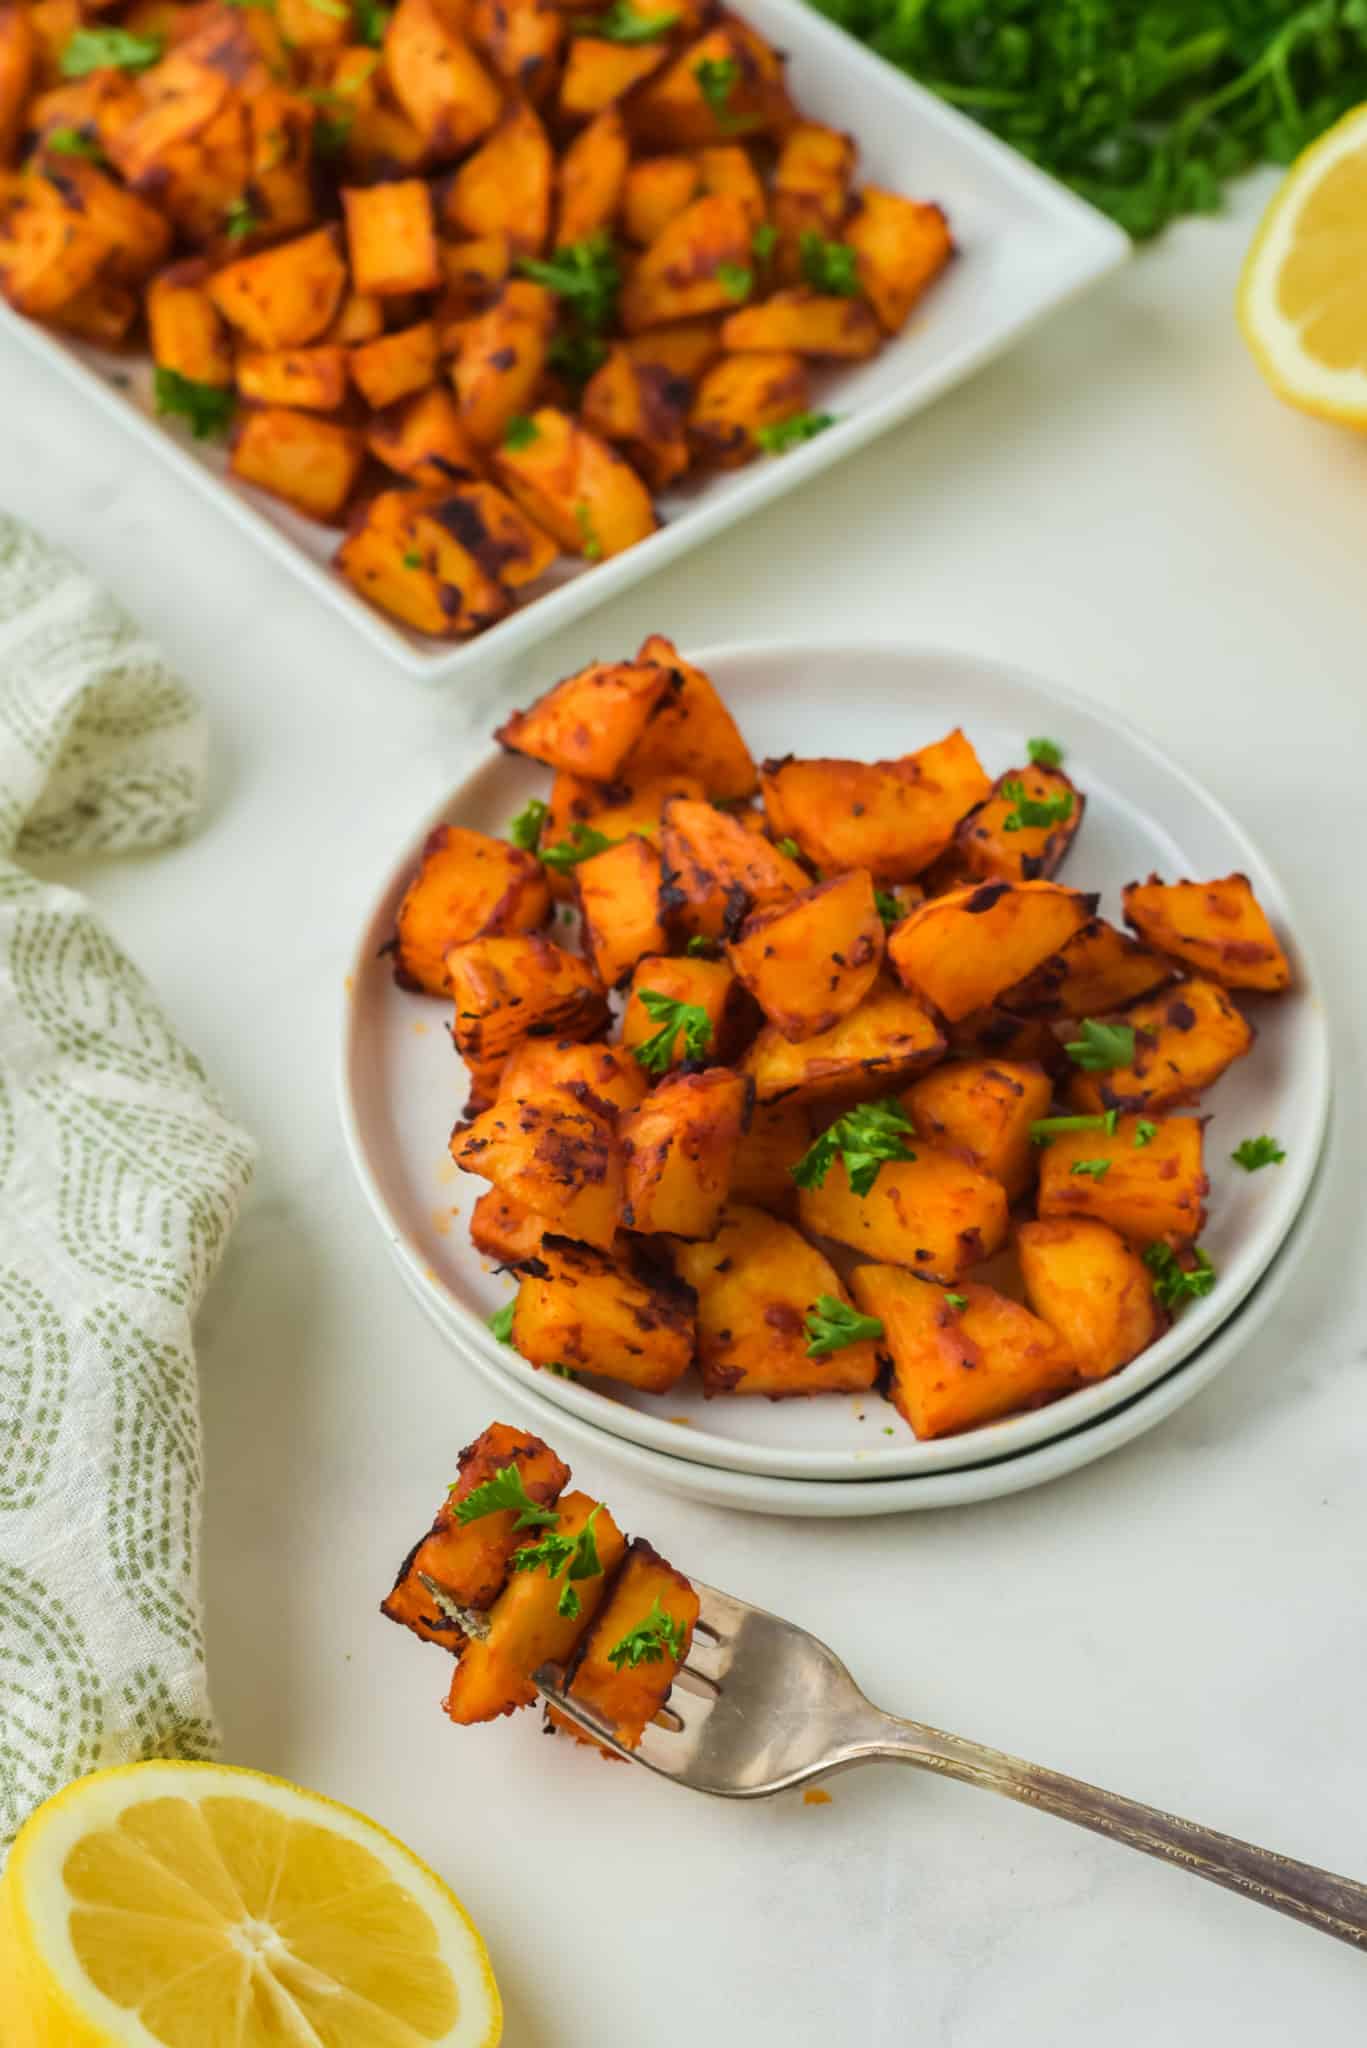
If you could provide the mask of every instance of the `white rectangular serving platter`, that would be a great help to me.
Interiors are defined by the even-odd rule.
[[[563,565],[558,579],[479,636],[456,646],[409,632],[357,597],[330,566],[340,531],[302,518],[265,493],[229,479],[223,447],[194,441],[183,428],[155,417],[150,363],[65,338],[15,313],[0,299],[0,330],[41,357],[126,425],[142,444],[204,492],[393,661],[428,682],[448,681],[488,671],[883,433],[995,356],[1040,318],[1119,265],[1129,252],[1129,239],[1111,222],[799,0],[744,0],[743,13],[787,55],[793,96],[811,116],[854,135],[859,147],[858,177],[944,206],[960,253],[903,331],[876,359],[821,376],[819,404],[838,415],[836,425],[793,451],[661,496],[659,532],[601,565]]]

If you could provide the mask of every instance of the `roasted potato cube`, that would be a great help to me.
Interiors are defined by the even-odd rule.
[[[800,356],[791,352],[757,352],[724,356],[702,375],[689,417],[690,439],[699,459],[724,467],[736,467],[752,459],[761,450],[760,432],[808,410],[810,393],[806,368]]]
[[[341,191],[353,288],[362,294],[383,298],[435,289],[442,281],[430,188],[422,179],[410,178],[361,187],[347,187]]]
[[[667,54],[667,45],[660,42],[628,45],[588,35],[578,35],[571,41],[560,81],[559,110],[563,116],[580,119],[601,114],[661,66]]]
[[[356,347],[379,338],[385,332],[385,313],[381,300],[354,293],[348,293],[326,334],[326,340],[348,347]]]
[[[543,1368],[558,1364],[651,1393],[667,1392],[687,1371],[694,1353],[693,1297],[674,1280],[642,1265],[637,1271],[625,1261],[555,1233],[545,1235],[538,1253],[523,1266],[512,1327],[512,1346],[532,1364]]]
[[[1015,1200],[1034,1183],[1036,1159],[1030,1136],[1031,1123],[1046,1116],[1052,1096],[1052,1081],[1040,1066],[983,1060],[963,1060],[943,1064],[914,1083],[901,1098],[919,1136],[940,1150],[953,1152],[1003,1184],[1010,1200]]]
[[[528,256],[540,256],[549,235],[555,159],[544,126],[526,102],[514,102],[493,131],[454,173],[443,204],[444,219],[454,231],[476,238],[505,235],[513,250]]]
[[[684,660],[670,639],[653,633],[643,643],[636,659],[657,663],[672,670],[679,686],[659,706],[630,753],[621,772],[632,779],[680,774],[696,778],[709,797],[725,801],[749,798],[757,787],[757,769],[738,727],[713,684],[701,670]]]
[[[1002,995],[1002,1008],[1019,1015],[1073,1018],[1104,1015],[1123,1007],[1174,978],[1173,966],[1097,916],[1071,936],[1060,951],[1046,958],[1021,981]]]
[[[535,931],[546,922],[551,906],[544,870],[532,854],[474,830],[443,823],[432,831],[424,846],[418,871],[407,887],[396,916],[395,975],[401,985],[445,997],[453,993],[445,962],[447,952],[479,937]]]
[[[999,1060],[1006,1059],[1019,1064],[1038,1064],[1057,1076],[1066,1076],[1073,1071],[1049,1023],[1040,1016],[1018,1016],[1001,1007],[988,1005],[946,1026],[950,1058]]]
[[[529,1497],[540,1506],[553,1506],[570,1477],[570,1470],[539,1438],[510,1425],[494,1423],[460,1453],[457,1478],[437,1512],[432,1528],[407,1555],[380,1610],[421,1637],[457,1652],[466,1641],[460,1628],[441,1614],[420,1579],[430,1578],[458,1605],[480,1611],[492,1607],[507,1577],[509,1559],[519,1539],[513,1510],[499,1510],[462,1525],[455,1514],[460,1502],[507,1467],[517,1468]]]
[[[1162,1240],[1178,1245],[1194,1241],[1204,1224],[1208,1182],[1203,1169],[1202,1123],[1197,1117],[1163,1117],[1146,1143],[1139,1142],[1139,1117],[1121,1117],[1113,1134],[1100,1130],[1062,1133],[1052,1138],[1041,1154],[1037,1208],[1040,1220],[1088,1217],[1107,1224],[1126,1238],[1143,1245]]]
[[[578,865],[575,870],[576,903],[582,919],[585,950],[601,983],[611,988],[629,976],[641,958],[662,951],[667,940],[660,913],[661,865],[658,851],[644,836],[632,835]]]
[[[623,193],[623,230],[627,239],[643,247],[653,244],[671,221],[677,218],[702,192],[702,175],[696,156],[674,155],[642,158],[632,162],[626,172]]]
[[[168,369],[194,382],[226,389],[234,379],[233,352],[227,330],[208,293],[209,265],[202,259],[188,259],[159,273],[148,284],[145,302],[152,356],[158,367]]]
[[[726,143],[702,148],[696,154],[703,192],[710,194],[728,194],[738,199],[745,207],[753,229],[765,223],[767,211],[765,186],[747,149],[743,145]]]
[[[883,342],[882,330],[866,301],[854,297],[818,294],[804,288],[778,291],[765,301],[731,314],[722,325],[721,336],[723,347],[733,353],[761,351],[790,351],[799,355],[836,359],[863,360],[877,353]]]
[[[771,1025],[761,1031],[743,1062],[744,1071],[754,1080],[758,1102],[836,1101],[893,1090],[943,1057],[946,1041],[935,1020],[916,997],[893,987],[878,986],[859,1008],[830,1030],[794,1045]]]
[[[0,174],[0,291],[17,310],[39,320],[49,319],[94,284],[108,254],[108,245],[92,224],[68,209],[54,186],[43,175]]]
[[[1130,1065],[1109,1071],[1077,1073],[1069,1088],[1069,1100],[1079,1109],[1094,1111],[1114,1108],[1145,1113],[1194,1100],[1253,1045],[1254,1031],[1223,989],[1212,982],[1193,978],[1127,1009],[1117,1021],[1134,1029],[1135,1052]]]
[[[900,332],[917,300],[945,267],[956,250],[946,217],[939,205],[918,203],[872,185],[862,189],[843,231],[844,239],[856,252],[860,285],[888,334]]]
[[[462,425],[453,396],[441,386],[434,386],[378,415],[369,424],[366,434],[367,448],[386,466],[424,488],[438,490],[454,481],[477,478],[482,464],[475,445]]]
[[[730,967],[724,961],[686,955],[673,957],[647,956],[635,968],[623,1018],[623,1048],[632,1053],[659,1034],[662,1026],[642,999],[643,990],[704,1011],[712,1031],[704,1050],[713,1061],[732,1057],[744,1026],[745,997]],[[669,1068],[681,1065],[687,1056],[684,1032],[677,1032],[669,1051]]]
[[[41,172],[36,168],[28,176],[41,178],[59,193],[73,236],[79,223],[82,240],[87,231],[96,235],[104,250],[99,279],[104,284],[140,286],[167,259],[173,232],[163,214],[94,164],[78,156],[44,154]]]
[[[625,183],[628,175],[629,145],[621,114],[611,105],[595,118],[568,144],[561,157],[557,177],[558,205],[555,242],[559,248],[578,244],[614,224],[622,207]]]
[[[511,590],[538,579],[558,554],[555,542],[531,523],[514,503],[492,484],[472,480],[448,490],[426,510],[426,519],[437,524],[470,555],[487,577]]]
[[[476,1201],[471,1213],[469,1229],[471,1242],[477,1251],[501,1265],[513,1265],[533,1256],[539,1251],[547,1220],[496,1188],[491,1188]]]
[[[297,231],[312,224],[317,215],[314,190],[314,152],[315,108],[304,96],[272,84],[253,94],[246,107],[250,158],[248,185],[262,231],[274,234]]]
[[[1109,1376],[1162,1336],[1169,1319],[1155,1298],[1151,1277],[1137,1255],[1109,1225],[1082,1217],[1034,1221],[1022,1225],[1017,1234],[1017,1248],[1027,1297],[1032,1310],[1057,1332],[1082,1377],[1092,1382]]]
[[[538,933],[521,936],[483,937],[450,949],[445,963],[456,1008],[451,1034],[460,1053],[477,1061],[502,1060],[529,1036],[587,1039],[603,1028],[609,1015],[605,994],[588,965]]]
[[[432,385],[438,370],[437,330],[429,319],[392,333],[384,334],[351,350],[350,364],[352,379],[371,409],[379,410]]]
[[[632,270],[620,298],[621,322],[627,333],[735,308],[738,274],[752,275],[754,223],[748,205],[732,193],[705,194],[669,220]]]
[[[415,173],[425,168],[431,153],[426,139],[406,114],[386,104],[361,105],[351,120],[343,154],[348,176],[354,181],[391,177],[399,173]]]
[[[488,309],[512,271],[512,250],[506,234],[496,234],[458,242],[442,241],[439,252],[445,284],[444,296],[435,317],[443,352],[448,352],[459,343],[459,327],[474,314]]]
[[[850,136],[816,123],[803,121],[793,125],[785,133],[773,174],[771,194],[772,221],[778,236],[776,258],[780,276],[796,278],[800,273],[801,237],[812,233],[827,241],[838,238],[846,213],[855,162],[855,144]]]
[[[879,1370],[876,1345],[866,1338],[822,1356],[810,1356],[806,1317],[823,1294],[848,1302],[848,1295],[831,1263],[790,1225],[753,1207],[729,1205],[711,1242],[678,1245],[675,1257],[676,1271],[697,1293],[698,1357],[706,1395],[749,1394],[776,1398],[827,1392],[861,1392],[873,1386]]]
[[[347,351],[338,345],[327,344],[304,348],[274,351],[243,351],[237,359],[236,374],[239,390],[245,398],[269,405],[291,406],[299,409],[331,412],[341,406],[347,394],[348,378]]]
[[[474,0],[469,15],[469,30],[480,52],[502,80],[538,103],[552,89],[565,24],[560,9],[549,0]]]
[[[208,289],[216,309],[258,349],[275,350],[299,347],[320,337],[332,323],[347,288],[348,272],[340,252],[337,228],[328,226],[228,264],[211,278]]]
[[[663,858],[663,905],[669,919],[685,932],[711,939],[734,935],[750,911],[791,898],[806,889],[808,878],[796,862],[735,818],[709,804],[674,798],[665,807],[661,845]]]
[[[454,637],[496,622],[511,605],[505,589],[454,536],[440,514],[449,501],[412,491],[396,490],[381,493],[355,515],[351,529],[336,554],[335,564],[360,593],[417,629],[436,636]]]
[[[506,442],[493,455],[499,479],[537,525],[552,533],[566,551],[592,561],[609,558],[648,536],[658,524],[647,488],[621,453],[556,408],[542,406],[531,417],[532,435],[520,434],[515,448]]]
[[[893,929],[888,941],[888,957],[905,985],[916,990],[953,1022],[990,1003],[1061,946],[1095,911],[1097,899],[1043,880],[1015,885],[997,882],[956,890],[926,903]]]
[[[561,1611],[568,1580],[563,1573],[553,1578],[542,1564],[531,1570],[518,1570],[516,1550],[512,1555],[509,1581],[489,1612],[488,1636],[467,1642],[457,1665],[446,1704],[447,1715],[460,1726],[489,1721],[537,1702],[538,1693],[533,1674],[545,1663],[565,1664],[598,1610],[627,1545],[609,1510],[581,1492],[562,1494],[554,1534],[567,1539],[576,1538],[594,1516],[593,1541],[602,1570],[573,1584],[576,1601],[570,1614]],[[523,1541],[534,1546],[542,1531],[531,1531]]]
[[[526,711],[514,711],[494,735],[500,746],[591,781],[610,783],[663,703],[677,687],[672,669],[652,661],[595,663],[556,684]]]
[[[1285,990],[1292,982],[1288,960],[1245,875],[1236,873],[1209,883],[1182,881],[1168,885],[1152,874],[1146,883],[1128,884],[1123,893],[1125,919],[1151,947],[1225,987],[1270,992]]]
[[[792,836],[807,859],[827,873],[866,867],[879,884],[911,881],[950,844],[959,819],[989,791],[989,781],[967,737],[957,728],[941,741],[895,761],[872,763],[837,760],[772,759],[761,766],[761,787],[768,821],[776,836]]]
[[[796,1187],[790,1172],[811,1144],[807,1112],[799,1103],[754,1103],[747,1129],[743,1132],[733,1161],[729,1201],[732,1205],[743,1204],[787,1214],[796,1210]]]
[[[65,332],[73,333],[106,347],[115,347],[125,340],[138,317],[140,308],[138,294],[132,287],[109,283],[95,283],[59,308],[52,316],[53,324]]]
[[[623,1169],[614,1118],[604,1105],[575,1100],[562,1090],[550,1088],[513,1099],[501,1099],[451,1135],[451,1155],[462,1170],[482,1176],[513,1200],[545,1218],[547,1229],[607,1251],[613,1246],[620,1220],[623,1198]]]
[[[953,857],[966,878],[1016,882],[1049,878],[1056,872],[1082,821],[1086,800],[1061,770],[1029,765],[1009,771],[995,781],[990,795],[961,821],[954,836]],[[1052,821],[1028,824],[1030,804],[1055,810]]]
[[[783,58],[751,27],[733,15],[688,46],[648,87],[633,97],[628,119],[640,147],[665,150],[734,142],[741,137],[785,126],[792,115],[784,84]]]
[[[573,1698],[613,1731],[619,1744],[631,1750],[637,1746],[646,1727],[667,1700],[675,1674],[687,1658],[700,1603],[690,1583],[641,1538],[633,1539],[606,1603],[582,1644],[567,1687]],[[648,1621],[658,1607],[682,1634],[679,1654],[658,1638],[651,1643],[656,1655],[613,1662],[612,1652]],[[551,1720],[578,1737],[579,1731],[552,1711]]]
[[[1001,1248],[1008,1233],[1008,1201],[1001,1183],[950,1153],[917,1140],[915,1158],[882,1163],[869,1193],[860,1196],[851,1189],[843,1157],[832,1163],[821,1186],[800,1188],[798,1207],[802,1227],[881,1261],[905,1266],[921,1276],[951,1282]]]
[[[626,347],[615,346],[584,388],[579,411],[585,426],[611,443],[620,444],[654,490],[662,489],[686,470],[691,459],[686,430],[690,393],[688,381],[656,366],[636,361]]]
[[[962,1281],[955,1296],[895,1266],[867,1265],[857,1269],[851,1282],[860,1308],[884,1322],[883,1346],[893,1359],[892,1400],[919,1439],[928,1440],[958,1433],[1047,1402],[1078,1383],[1079,1374],[1070,1354],[1056,1332],[1026,1308],[984,1285]]]
[[[496,123],[502,108],[502,93],[455,25],[455,12],[444,8],[441,0],[400,0],[384,38],[384,67],[397,102],[434,157],[448,159],[461,153]]]
[[[713,1237],[730,1185],[732,1167],[745,1119],[749,1095],[744,1080],[729,1068],[713,1067],[698,1073],[667,1074],[637,1108],[621,1119],[620,1132],[625,1168],[624,1227],[646,1234],[669,1234],[689,1240]]]
[[[636,1107],[646,1096],[648,1082],[640,1067],[624,1050],[602,1044],[529,1037],[508,1056],[501,1079],[500,1094],[513,1097],[526,1093],[542,1094],[549,1088],[561,1088],[576,1100],[608,1104],[622,1111]]]
[[[872,881],[866,872],[857,871],[817,884],[784,901],[771,904],[752,913],[726,948],[731,964],[768,1019],[788,1041],[798,1043],[830,1030],[868,996],[879,974],[884,952],[884,928],[876,906]]]
[[[236,432],[230,466],[234,476],[278,496],[309,517],[331,525],[340,521],[364,462],[364,444],[358,432],[330,420],[280,407],[268,407],[246,414]]]
[[[17,0],[9,0],[0,10],[0,168],[12,163],[34,72],[35,39],[28,7]]]
[[[700,799],[705,795],[701,783],[687,774],[637,775],[633,769],[631,781],[617,780],[606,785],[560,771],[555,776],[539,843],[547,850],[563,844],[573,849],[577,826],[596,831],[613,841],[635,833],[658,846],[662,832],[664,805],[675,796]],[[567,899],[573,896],[573,875],[552,867],[549,882],[554,896]]]

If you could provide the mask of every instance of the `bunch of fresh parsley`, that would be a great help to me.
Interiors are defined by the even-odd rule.
[[[1367,0],[814,0],[821,10],[1105,211],[1137,239],[1153,235],[1178,215],[1218,210],[1225,182],[1260,161],[1286,163],[1346,110],[1367,97]]]

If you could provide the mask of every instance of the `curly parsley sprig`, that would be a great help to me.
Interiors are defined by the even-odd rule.
[[[863,1197],[871,1191],[883,1163],[915,1160],[916,1155],[905,1141],[915,1128],[897,1101],[887,1100],[860,1105],[834,1121],[789,1171],[799,1188],[820,1188],[837,1157],[843,1159],[851,1191]]]

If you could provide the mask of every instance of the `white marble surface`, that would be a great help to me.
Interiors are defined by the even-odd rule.
[[[382,1623],[374,1604],[488,1403],[405,1295],[347,1174],[332,1099],[343,960],[377,870],[464,757],[471,706],[389,672],[237,534],[25,359],[1,361],[0,499],[79,550],[161,637],[213,711],[217,784],[202,834],[176,855],[75,870],[262,1143],[259,1185],[200,1323],[208,1449],[207,1586],[213,1683],[230,1757],[293,1775],[374,1812],[453,1880],[485,1927],[507,1995],[509,2048],[595,2048],[602,2043],[961,2048],[1283,2047],[1360,2041],[1365,1963],[1348,1950],[1053,1821],[888,1767],[838,1780],[829,1807],[720,1808],[538,1738],[531,1718],[457,1736],[438,1710],[443,1663]],[[579,1476],[679,1561],[827,1634],[881,1701],[1367,1878],[1366,1616],[1367,1300],[1360,1191],[1367,930],[1360,836],[1366,763],[1367,448],[1294,416],[1263,392],[1236,340],[1229,303],[1260,183],[1225,222],[1191,224],[925,417],[548,646],[506,685],[525,694],[594,652],[617,653],[657,626],[688,646],[724,637],[867,630],[1006,653],[1138,718],[1238,813],[1283,869],[1322,963],[1340,1059],[1333,1183],[1317,1242],[1276,1317],[1214,1388],[1141,1443],[1049,1489],[986,1507],[874,1523],[784,1524],[657,1500],[581,1459]]]

